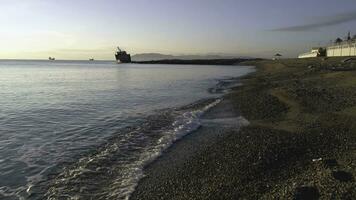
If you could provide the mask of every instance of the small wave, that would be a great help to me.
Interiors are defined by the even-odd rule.
[[[0,189],[0,198],[5,198],[12,199],[17,198],[15,199],[23,200],[24,198],[19,194],[19,190],[22,189],[24,189],[24,187],[17,189],[13,189],[9,187],[5,186],[1,186]]]
[[[141,126],[133,128],[126,129],[118,133],[119,136],[110,140],[110,142],[91,155],[82,158],[76,164],[66,167],[62,172],[49,182],[44,184],[46,191],[45,198],[50,199],[123,199],[127,200],[135,189],[139,181],[144,175],[143,168],[156,159],[168,148],[175,142],[187,134],[197,129],[201,126],[200,118],[202,114],[219,103],[221,99],[216,99],[212,101],[207,101],[173,110],[160,111],[160,114],[149,117]]]
[[[236,78],[230,77],[232,78],[227,78],[218,80],[218,83],[213,87],[208,89],[209,92],[213,94],[221,94],[229,92],[232,88],[236,87],[241,85],[240,80],[237,78]]]

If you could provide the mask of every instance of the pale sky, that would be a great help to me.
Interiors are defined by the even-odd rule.
[[[333,0],[190,0],[15,0],[0,0],[0,59],[45,59],[51,56],[61,59],[87,59],[93,57],[97,59],[114,59],[113,55],[117,44],[132,54],[143,53],[188,54],[220,54],[262,57],[269,57],[277,52],[289,57],[293,57],[313,46],[326,44],[332,39],[345,36],[348,31],[356,33],[356,1],[352,0],[337,1]]]

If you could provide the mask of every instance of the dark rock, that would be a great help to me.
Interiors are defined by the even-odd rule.
[[[295,200],[315,200],[319,199],[320,195],[318,189],[316,187],[304,186],[302,187],[298,187],[296,190],[294,197]]]
[[[338,166],[338,163],[336,159],[328,159],[324,160],[324,165],[329,168],[335,167]]]
[[[351,61],[355,60],[355,58],[348,58],[341,61],[343,63],[347,63]]]
[[[336,179],[340,181],[345,182],[353,181],[353,175],[351,173],[343,171],[333,171],[332,174],[332,176]]]

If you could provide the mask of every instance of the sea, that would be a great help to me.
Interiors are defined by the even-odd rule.
[[[144,175],[144,168],[178,140],[199,128],[202,114],[219,103],[224,93],[239,84],[238,78],[254,71],[254,67],[242,66],[165,65],[119,64],[112,61],[86,61],[0,60],[0,199],[6,200],[21,199],[128,199],[140,180]]]

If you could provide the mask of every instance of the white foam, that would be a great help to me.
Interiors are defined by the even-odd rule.
[[[169,130],[167,130],[163,137],[158,140],[156,145],[152,149],[141,156],[141,159],[134,165],[138,166],[136,167],[132,177],[126,181],[128,187],[125,188],[125,192],[121,190],[121,191],[116,194],[120,196],[125,195],[124,199],[127,200],[131,197],[130,196],[134,191],[137,186],[140,179],[144,177],[143,169],[146,165],[150,163],[159,157],[168,148],[175,142],[187,134],[193,131],[198,129],[201,125],[200,117],[208,110],[216,105],[221,102],[221,99],[218,99],[203,108],[198,110],[188,111],[181,114],[172,124],[172,128]]]
[[[222,100],[218,99],[213,102],[199,109],[194,110],[174,111],[173,116],[175,116],[173,121],[170,126],[165,126],[153,133],[161,136],[157,139],[155,143],[143,147],[139,149],[140,154],[132,155],[134,159],[121,160],[120,166],[113,166],[114,168],[109,170],[118,170],[114,167],[118,167],[120,171],[120,175],[117,177],[112,177],[113,181],[108,188],[105,189],[104,198],[113,199],[119,199],[128,200],[138,184],[139,180],[144,177],[143,168],[156,159],[168,148],[176,141],[191,132],[197,129],[201,126],[201,121],[200,117],[208,110],[218,104]],[[64,192],[63,190],[67,183],[73,180],[74,181],[83,174],[87,173],[91,162],[99,161],[100,159],[116,155],[115,152],[120,152],[120,147],[131,146],[130,137],[141,136],[144,141],[146,136],[139,128],[134,131],[127,133],[126,134],[128,140],[123,140],[118,143],[114,143],[99,153],[89,157],[82,158],[79,162],[77,167],[67,170],[63,172],[61,177],[55,181],[60,184],[53,187],[48,191],[46,195],[49,199]]]

